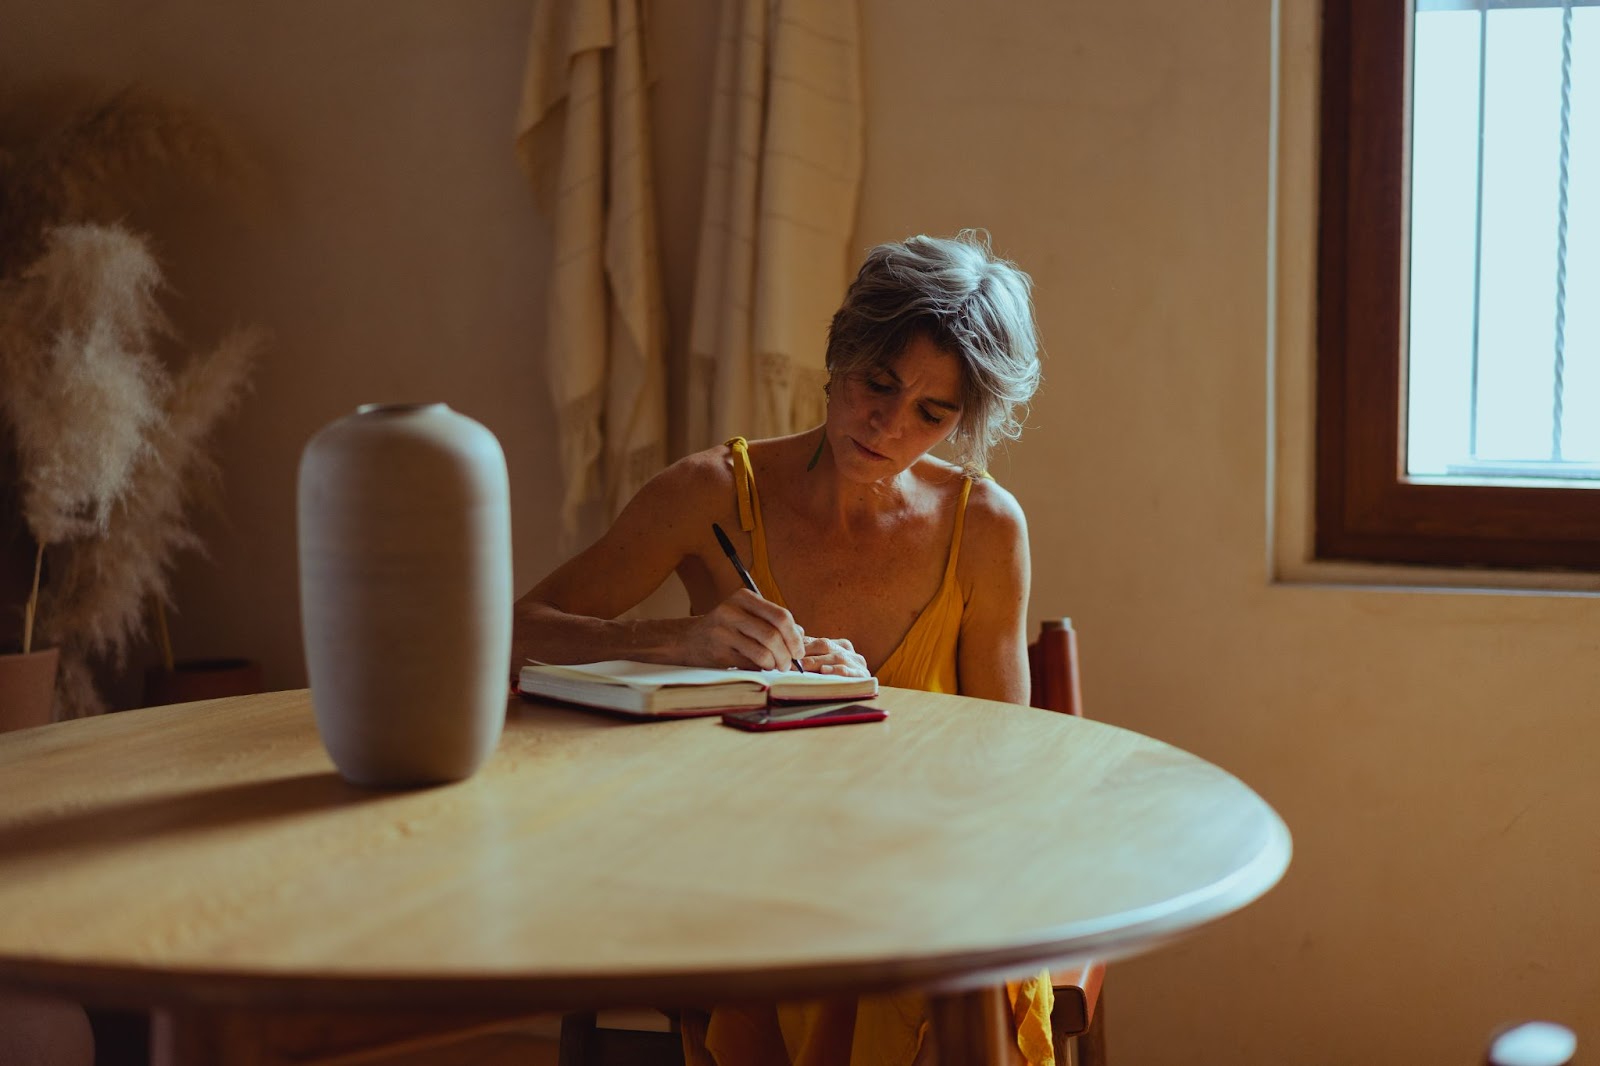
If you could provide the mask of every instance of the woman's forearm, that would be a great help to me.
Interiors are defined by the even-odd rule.
[[[514,670],[531,658],[550,663],[568,663],[623,659],[645,662],[673,663],[681,659],[682,637],[694,620],[689,618],[610,620],[566,613],[548,602],[525,599],[514,605],[512,653]]]

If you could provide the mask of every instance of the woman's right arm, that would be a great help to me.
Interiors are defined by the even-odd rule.
[[[704,615],[681,618],[620,620],[616,617],[643,601],[690,556],[701,556],[711,538],[710,526],[732,495],[717,453],[701,453],[682,460],[652,478],[627,505],[608,531],[593,545],[561,566],[518,600],[514,608],[513,667],[530,658],[548,662],[577,662],[619,659],[692,665],[780,668],[804,651],[804,637],[786,610],[740,588]]]

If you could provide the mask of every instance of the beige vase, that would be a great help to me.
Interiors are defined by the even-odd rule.
[[[441,404],[367,405],[325,427],[312,438],[301,457],[298,488],[298,534],[303,634],[314,708],[321,739],[340,773],[354,783],[384,788],[458,781],[474,773],[494,749],[504,724],[510,656],[512,587],[508,480],[503,452],[489,429]]]
[[[0,655],[0,732],[47,724],[52,721],[52,700],[59,659],[59,649],[53,647],[33,652]]]

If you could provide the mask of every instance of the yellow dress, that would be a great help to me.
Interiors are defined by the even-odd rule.
[[[685,1017],[684,1030],[686,1062],[694,1066],[912,1066],[927,1028],[926,999],[918,993],[851,999],[715,1008],[708,1019]],[[963,600],[955,575],[971,482],[969,478],[962,488],[942,585],[877,673],[881,685],[953,694],[958,691],[957,654]],[[1020,1051],[1030,1066],[1053,1066],[1049,1017],[1054,998],[1047,972],[1033,978],[1007,984]],[[740,525],[753,538],[752,576],[764,598],[787,607],[771,572],[757,490],[744,438],[727,441],[733,453]]]

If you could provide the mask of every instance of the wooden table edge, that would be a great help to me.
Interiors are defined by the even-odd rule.
[[[0,986],[14,985],[116,1006],[250,1006],[285,1009],[343,1007],[352,1009],[421,1006],[442,1010],[494,1007],[538,1011],[633,1006],[683,1007],[742,1000],[800,999],[913,990],[947,994],[1023,978],[1051,967],[1137,955],[1190,935],[1259,899],[1281,879],[1289,864],[1293,846],[1288,830],[1274,814],[1269,840],[1251,861],[1221,880],[1172,901],[1100,919],[1087,931],[1081,923],[1024,944],[928,956],[770,967],[763,970],[709,969],[698,973],[638,971],[602,976],[564,974],[412,977],[329,974],[241,974],[219,969],[148,969],[112,966],[89,967],[63,960],[0,959]]]

